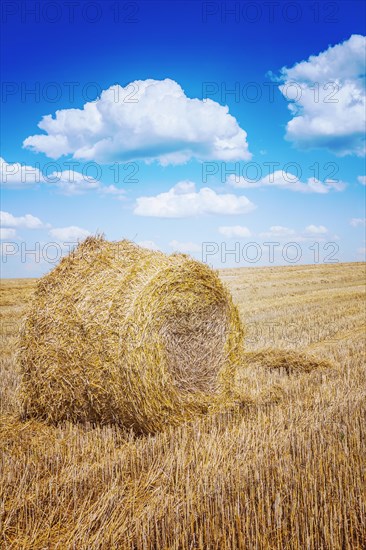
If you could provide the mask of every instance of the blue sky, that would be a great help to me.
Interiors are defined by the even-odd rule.
[[[100,231],[113,241],[125,238],[168,252],[184,251],[217,267],[363,260],[365,253],[365,80],[365,3],[358,1],[330,2],[233,2],[81,1],[73,3],[59,0],[55,2],[2,2],[2,58],[1,145],[2,277],[40,276],[73,242]]]

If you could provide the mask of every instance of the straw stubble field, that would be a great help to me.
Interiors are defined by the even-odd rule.
[[[246,328],[247,363],[239,370],[235,384],[242,389],[242,399],[180,426],[171,426],[154,435],[137,436],[120,427],[65,423],[54,426],[35,420],[19,421],[17,391],[19,379],[16,363],[17,329],[36,283],[31,280],[7,280],[2,282],[1,295],[1,478],[1,546],[7,549],[194,549],[363,549],[366,541],[365,464],[366,449],[365,424],[365,264],[329,265],[221,270],[221,278],[228,285]],[[272,369],[272,362],[281,363],[282,357],[254,352],[268,346],[313,354],[321,360],[331,360],[334,368],[315,368],[303,358],[290,360],[293,368]]]

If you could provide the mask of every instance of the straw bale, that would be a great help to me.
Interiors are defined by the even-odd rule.
[[[213,270],[183,254],[168,255],[139,247],[130,241],[109,242],[98,236],[88,238],[60,262],[58,266],[40,280],[20,335],[19,363],[22,375],[20,395],[23,418],[37,418],[52,423],[68,420],[73,422],[112,423],[132,428],[138,432],[154,432],[169,423],[177,423],[207,409],[212,397],[229,392],[236,366],[241,361],[243,332],[238,313],[229,293]]]

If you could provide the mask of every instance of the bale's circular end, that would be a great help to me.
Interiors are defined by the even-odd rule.
[[[243,329],[230,295],[215,272],[208,267],[183,254],[166,255],[162,253],[141,248],[128,241],[108,242],[101,238],[88,238],[52,271],[40,280],[21,334],[19,358],[22,374],[21,398],[24,416],[41,418],[54,423],[64,420],[119,424],[141,431],[155,431],[165,423],[178,422],[193,412],[206,408],[208,396],[225,390],[232,380],[235,367],[240,361],[242,351]]]

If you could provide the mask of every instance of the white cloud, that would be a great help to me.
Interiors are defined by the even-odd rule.
[[[100,186],[99,189],[99,193],[103,195],[111,195],[115,196],[119,199],[124,199],[125,197],[126,192],[124,189],[116,187],[115,185],[111,184],[112,185],[104,186]]]
[[[42,221],[38,218],[30,214],[26,214],[25,216],[16,217],[9,213],[1,210],[0,215],[0,225],[10,227],[21,227],[31,229],[36,229],[41,228],[45,226]]]
[[[282,67],[280,79],[283,83],[278,87],[285,98],[290,101],[289,109],[293,118],[287,124],[286,138],[294,143],[299,147],[304,149],[317,148],[326,148],[340,156],[352,154],[362,156],[365,152],[365,139],[364,135],[366,103],[364,82],[365,64],[365,37],[360,35],[352,35],[348,40],[329,48],[318,55],[311,55],[308,60],[297,63],[292,68]]]
[[[55,171],[49,174],[43,175],[42,171],[37,167],[28,166],[23,163],[16,163],[10,164],[0,157],[0,181],[3,186],[14,189],[20,189],[33,187],[37,184],[41,184],[57,188],[61,194],[72,196],[84,194],[89,191],[96,191],[101,195],[112,195],[119,199],[123,199],[125,194],[125,190],[117,187],[113,184],[105,186],[95,179],[84,174],[70,169]]]
[[[175,251],[185,253],[201,252],[201,246],[195,243],[191,242],[180,242],[176,240],[172,240],[169,244],[170,247]]]
[[[265,187],[276,187],[282,189],[290,190],[295,192],[308,193],[316,193],[325,194],[332,190],[338,191],[342,191],[346,186],[345,182],[328,179],[322,182],[315,178],[308,178],[307,182],[302,182],[293,174],[282,170],[278,170],[265,176],[258,181],[248,180],[242,176],[230,175],[227,180],[227,183],[234,188],[243,189],[255,189]]]
[[[294,230],[283,226],[271,226],[269,231],[260,233],[259,236],[263,238],[283,238],[292,237],[296,234]]]
[[[305,233],[313,235],[325,234],[328,233],[328,229],[325,226],[321,225],[318,226],[314,225],[310,225],[305,228]]]
[[[233,194],[218,194],[213,189],[206,187],[196,191],[195,183],[187,181],[180,182],[168,191],[159,194],[155,196],[145,196],[137,198],[134,214],[142,216],[149,216],[165,218],[179,218],[195,216],[205,214],[239,214],[248,213],[257,207],[244,196],[237,196]]]
[[[357,180],[359,180],[357,181],[363,185],[366,185],[366,175],[360,175],[362,176],[358,176]]]
[[[71,196],[84,194],[89,191],[96,191],[101,195],[112,195],[119,199],[124,198],[125,190],[121,188],[118,188],[114,185],[103,186],[98,180],[86,176],[81,173],[70,170],[55,172],[48,176],[48,183],[57,187],[61,194]]]
[[[136,244],[142,247],[145,248],[152,250],[159,250],[159,248],[157,244],[153,241],[149,240],[144,240],[146,241],[140,241]]]
[[[1,240],[14,239],[17,237],[16,232],[16,230],[12,228],[6,228],[0,227],[0,238]]]
[[[82,240],[91,234],[88,230],[75,226],[68,226],[70,227],[57,228],[51,229],[49,232],[52,237],[60,241],[65,242],[77,242],[78,240]]]
[[[362,226],[366,225],[366,219],[364,218],[352,218],[350,222],[350,225],[354,226],[352,227]]]
[[[161,81],[150,79],[132,82],[125,87],[115,85],[102,92],[101,97],[94,101],[85,104],[82,109],[68,109],[56,111],[54,119],[51,115],[44,116],[38,125],[46,134],[29,136],[24,142],[24,146],[38,152],[42,152],[53,159],[72,154],[74,158],[103,162],[124,161],[142,159],[148,162],[156,160],[163,165],[184,163],[190,159],[231,161],[236,160],[247,160],[251,158],[246,139],[247,135],[233,116],[229,114],[228,108],[208,99],[204,101],[187,97],[179,84],[169,78]]]
[[[69,169],[64,171],[57,171],[47,176],[47,184],[56,187],[62,194],[71,196],[84,194],[89,191],[96,191],[102,195],[113,195],[120,199],[125,194],[125,190],[121,188],[118,188],[114,185],[103,186],[99,181],[82,173],[74,171]]]
[[[301,231],[297,231],[294,229],[283,226],[271,226],[269,230],[265,232],[259,233],[259,238],[273,238],[281,240],[282,239],[289,239],[292,241],[310,241],[316,239],[324,242],[326,236],[333,240],[338,240],[338,236],[334,235],[330,237],[328,229],[322,225],[317,226],[315,225],[308,225],[305,229]]]
[[[52,173],[47,177],[48,183],[58,188],[62,194],[69,195],[79,195],[91,190],[101,189],[100,183],[95,179],[86,177],[82,173],[71,170],[64,171],[60,171]]]
[[[42,172],[36,167],[29,166],[22,163],[8,163],[0,156],[0,181],[3,187],[14,188],[28,188],[44,181]]]
[[[220,226],[218,229],[219,233],[223,235],[228,238],[237,237],[243,238],[251,236],[251,234],[250,230],[246,227],[238,225],[234,226]]]

